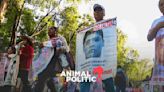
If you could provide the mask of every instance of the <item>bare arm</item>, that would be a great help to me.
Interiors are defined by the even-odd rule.
[[[159,30],[159,29],[164,27],[164,22],[159,22],[161,23],[158,23],[155,27],[151,28],[147,36],[148,41],[152,41],[156,36],[156,35]]]

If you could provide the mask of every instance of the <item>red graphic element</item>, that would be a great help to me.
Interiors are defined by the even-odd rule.
[[[96,80],[98,81],[101,81],[102,79],[102,75],[104,70],[102,70],[104,69],[100,66],[93,68],[93,74],[96,74],[97,72],[98,76]]]

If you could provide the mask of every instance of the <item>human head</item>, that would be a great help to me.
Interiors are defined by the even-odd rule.
[[[10,46],[8,49],[7,53],[10,54],[15,54],[16,52],[16,48],[14,46]]]
[[[102,30],[98,30],[98,31],[93,32],[95,31],[87,31],[85,34],[85,35],[83,39],[83,50],[85,54],[86,59],[93,57],[100,57],[101,55],[102,48],[104,45],[103,35],[103,31]]]
[[[57,37],[58,33],[57,34],[58,28],[56,27],[50,27],[48,30],[48,34],[50,38]]]
[[[164,16],[164,0],[159,0],[159,6],[158,4],[159,9]]]
[[[117,69],[122,68],[122,67],[123,66],[119,65],[118,64]]]
[[[97,22],[103,20],[103,18],[105,15],[105,9],[103,8],[104,7],[98,4],[95,4],[93,7],[94,13],[94,17],[96,21]]]
[[[33,46],[33,42],[32,38],[31,38],[27,36],[21,36],[22,40],[23,40],[23,44],[26,45],[28,45]]]

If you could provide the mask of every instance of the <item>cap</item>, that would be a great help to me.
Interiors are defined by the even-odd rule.
[[[55,27],[53,26],[49,28],[49,30],[58,31],[58,27]]]
[[[98,4],[94,4],[93,8],[94,12],[96,8],[102,8],[100,9],[104,10],[104,7]]]

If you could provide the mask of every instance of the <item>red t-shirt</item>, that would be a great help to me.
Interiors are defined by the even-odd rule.
[[[28,45],[26,46],[21,48],[20,51],[20,63],[19,68],[22,69],[29,70],[31,66],[34,54],[34,48],[32,46]]]

